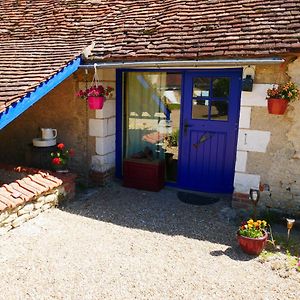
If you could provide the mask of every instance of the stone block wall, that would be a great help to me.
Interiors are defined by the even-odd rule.
[[[60,189],[56,188],[45,194],[38,197],[34,200],[19,206],[13,209],[7,210],[1,213],[0,214],[0,235],[4,234],[10,230],[19,226],[30,219],[34,218],[42,212],[52,207],[57,206],[60,198],[61,193]]]
[[[114,69],[97,69],[98,75],[101,82],[104,86],[111,86],[114,90],[111,96],[107,98],[102,109],[100,110],[96,110],[93,116],[89,118],[89,136],[95,139],[95,146],[94,151],[91,156],[90,175],[90,180],[97,185],[103,185],[114,176],[115,160],[116,119],[116,101],[115,97],[116,85],[116,73]],[[85,88],[86,83],[81,81],[79,84],[81,88]],[[88,82],[88,86],[92,83]]]
[[[59,202],[72,199],[75,195],[75,179],[76,175],[70,173],[66,174],[61,174],[54,172],[50,174],[36,169],[19,167],[15,168],[11,166],[2,164],[0,167],[8,171],[21,173],[29,175],[10,183],[2,185],[0,188],[0,235],[4,234],[10,230],[19,226],[28,220],[33,218],[49,208],[57,206]]]
[[[289,104],[288,111],[283,115],[273,115],[268,113],[267,109],[266,92],[267,88],[279,83],[286,82],[290,80],[294,81],[300,88],[300,58],[296,60],[292,59],[287,59],[289,63],[279,66],[257,68],[255,76],[256,83],[253,92],[243,92],[242,97],[242,104],[238,145],[235,180],[235,192],[233,196],[233,206],[239,208],[250,208],[252,206],[248,198],[249,189],[253,187],[261,190],[261,198],[259,205],[262,210],[268,207],[274,210],[300,217],[300,143],[300,100]],[[271,187],[269,192],[265,187]]]
[[[91,154],[94,150],[94,138],[88,135],[88,119],[93,118],[94,112],[88,109],[85,101],[77,97],[76,94],[79,90],[77,76],[74,74],[64,81],[16,119],[0,131],[0,162],[32,167],[33,166],[27,158],[31,148],[32,139],[40,136],[40,127],[51,128],[56,128],[58,131],[57,142],[63,142],[67,148],[73,148],[75,151],[75,156],[71,160],[68,168],[73,172],[77,173],[80,180],[85,181],[88,176],[91,158]],[[49,154],[49,162],[51,162],[51,158]],[[44,166],[34,166],[41,168]]]
[[[249,153],[253,152],[266,153],[271,135],[270,131],[261,129],[257,130],[252,123],[252,112],[255,107],[263,107],[266,109],[267,104],[266,97],[267,89],[271,88],[272,84],[263,84],[255,83],[252,92],[242,92],[241,99],[240,119],[239,126],[237,150],[235,179],[234,182],[235,193],[248,193],[250,188],[259,188],[260,181],[260,177],[259,173],[250,173],[247,169],[247,164]]]

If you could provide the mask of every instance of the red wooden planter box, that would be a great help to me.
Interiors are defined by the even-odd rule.
[[[125,159],[123,166],[123,185],[127,187],[146,190],[153,191],[158,191],[162,189],[164,185],[165,181],[165,164],[163,160],[158,160],[150,161],[146,159]]]

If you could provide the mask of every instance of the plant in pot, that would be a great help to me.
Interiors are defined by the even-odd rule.
[[[113,89],[113,88],[109,86],[105,87],[101,85],[95,85],[84,90],[80,90],[76,95],[83,99],[88,101],[89,108],[92,109],[102,109],[106,98],[108,96],[112,93]]]
[[[51,153],[52,162],[52,166],[55,171],[60,172],[68,172],[67,166],[70,159],[70,158],[74,156],[74,150],[72,149],[66,149],[64,144],[63,143],[59,143],[57,146],[57,151]]]
[[[267,222],[263,220],[259,220],[255,221],[253,219],[249,219],[247,222],[243,222],[238,230],[237,235],[238,242],[242,250],[246,253],[252,255],[259,255],[265,247],[268,239],[268,234],[266,230]]]
[[[288,83],[281,85],[277,87],[274,86],[272,89],[268,89],[267,94],[268,106],[268,110],[270,114],[274,114],[281,115],[285,113],[288,103],[297,99],[299,95],[299,91],[296,85],[292,82],[288,82]]]
[[[165,145],[165,150],[166,150],[165,154],[165,158],[168,164],[169,163],[171,162],[174,155],[174,149],[175,147],[175,152],[177,151],[178,143],[179,130],[178,129],[174,131],[171,134],[166,137],[164,141]]]

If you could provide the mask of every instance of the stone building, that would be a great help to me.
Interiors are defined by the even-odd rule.
[[[0,13],[0,146],[0,162],[27,165],[32,139],[39,135],[39,128],[57,128],[58,140],[75,149],[76,154],[69,168],[78,173],[83,182],[92,179],[102,184],[114,176],[123,177],[123,161],[143,154],[148,148],[153,159],[164,161],[166,184],[184,189],[208,192],[233,194],[234,205],[244,208],[250,188],[261,189],[263,200],[261,204],[296,214],[300,212],[300,138],[299,101],[291,102],[285,115],[273,115],[268,113],[266,100],[267,90],[277,84],[293,81],[300,87],[300,1],[267,1],[238,0],[233,4],[225,0],[185,1],[68,1],[40,0],[32,2],[8,0],[4,1]],[[95,72],[94,63],[102,85],[114,87],[114,93],[107,98],[102,110],[89,110],[87,102],[77,97],[77,92],[90,86]],[[252,91],[242,91],[242,79],[250,74],[254,81]]]

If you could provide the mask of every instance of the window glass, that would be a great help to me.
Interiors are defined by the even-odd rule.
[[[213,79],[212,90],[212,97],[225,98],[226,98],[229,96],[229,92],[230,80],[231,79],[223,77],[225,78],[217,78]]]
[[[193,97],[209,97],[210,95],[210,78],[194,78],[193,81]]]
[[[153,161],[158,160],[164,160],[166,165],[166,179],[169,181],[176,181],[177,175],[177,169],[180,121],[181,91],[181,73],[153,72],[127,72],[125,75],[125,117],[124,121],[125,139],[124,143],[125,147],[124,157],[129,159]]]
[[[227,100],[223,101],[215,101],[215,100],[211,102],[211,120],[220,120],[227,121],[228,119],[228,102]]]
[[[193,99],[192,112],[192,118],[195,119],[208,119],[209,109],[209,101],[207,100],[203,100]]]

